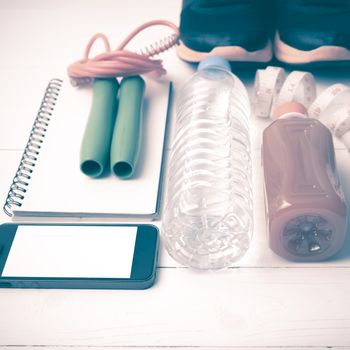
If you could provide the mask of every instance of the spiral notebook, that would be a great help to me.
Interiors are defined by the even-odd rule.
[[[158,218],[159,212],[162,183],[163,164],[166,140],[169,103],[171,94],[171,83],[164,81],[146,80],[145,100],[143,106],[143,132],[140,150],[139,161],[132,179],[122,180],[110,174],[98,179],[89,178],[80,171],[79,164],[80,147],[92,100],[92,88],[74,88],[69,83],[54,79],[49,82],[18,168],[4,206],[4,211],[15,219],[26,218],[64,217],[81,218],[131,218]]]

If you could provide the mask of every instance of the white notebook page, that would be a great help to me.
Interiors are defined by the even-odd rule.
[[[110,174],[106,177],[97,179],[89,178],[80,171],[79,165],[80,147],[92,100],[92,88],[73,88],[67,80],[61,90],[32,177],[22,206],[14,210],[14,216],[99,216],[103,215],[130,216],[154,216],[158,207],[158,189],[161,177],[164,134],[166,129],[170,83],[166,81],[158,81],[146,80],[145,100],[143,105],[142,136],[139,159],[133,178],[126,180],[122,180]]]

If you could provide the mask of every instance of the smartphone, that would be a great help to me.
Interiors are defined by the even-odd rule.
[[[152,225],[82,225],[30,224],[2,224],[0,228],[0,288],[34,288],[101,289],[145,289],[151,287],[155,280],[159,241],[158,229]]]

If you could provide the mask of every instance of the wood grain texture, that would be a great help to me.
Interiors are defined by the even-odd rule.
[[[349,235],[343,250],[333,259],[319,264],[297,264],[286,261],[273,254],[268,248],[263,198],[260,153],[262,131],[271,121],[252,119],[251,137],[252,141],[254,171],[255,227],[251,247],[246,256],[231,269],[216,273],[198,273],[179,266],[162,248],[158,280],[154,288],[144,291],[79,291],[57,290],[0,290],[0,350],[39,349],[55,350],[82,349],[103,350],[112,349],[153,349],[258,350],[279,349],[298,350],[350,349],[350,242]],[[64,77],[67,64],[81,58],[87,39],[96,32],[106,32],[114,48],[136,26],[151,19],[164,18],[179,23],[181,0],[124,1],[120,0],[76,0],[46,1],[2,0],[0,4],[0,42],[2,49],[0,73],[2,78],[0,108],[0,199],[2,205],[13,177],[47,81],[55,76]],[[183,83],[194,72],[194,67],[178,59],[171,49],[162,56],[170,80],[174,81],[174,96]],[[347,198],[350,199],[350,167],[349,154],[339,140],[335,140],[338,167]],[[350,83],[349,76],[329,70],[317,73],[318,91],[335,82]],[[158,39],[158,30],[141,37],[131,44],[131,48],[139,48]],[[254,72],[234,71],[251,91]],[[0,223],[10,221],[8,217],[1,211]],[[160,227],[162,222],[154,222]]]
[[[200,273],[183,268],[160,269],[157,283],[153,288],[145,291],[2,290],[0,296],[0,345],[27,345],[45,346],[49,345],[98,346],[243,346],[350,346],[350,268],[302,268],[243,268],[214,273]]]
[[[277,349],[284,350],[341,350],[348,349],[348,347],[319,346],[313,347],[314,346],[291,347],[287,346],[275,347],[259,347],[261,346],[253,347],[238,346],[220,347],[203,347],[199,348],[190,346],[191,347],[165,346],[166,347],[160,346],[152,347],[146,346],[136,346],[124,347],[106,346],[102,347],[88,346],[90,347],[82,346],[71,346],[67,347],[63,346],[42,346],[41,349],[46,350],[79,350],[83,349],[94,350],[126,350],[130,349],[141,350],[164,350],[168,349],[183,350],[196,350],[200,349],[209,350],[279,350]],[[36,350],[39,348],[36,346],[32,346],[27,346],[0,346],[0,350]]]
[[[46,350],[79,350],[83,349],[96,350],[126,350],[130,349],[145,350],[160,350],[164,349],[189,350],[198,350],[198,347],[166,346],[165,347],[161,346],[152,347],[146,346],[138,346],[136,347],[132,346],[128,347],[110,346],[99,347],[91,346],[88,347],[84,346],[71,346],[67,347],[63,346],[42,346],[41,349]],[[286,350],[341,350],[348,349],[348,347],[319,346],[313,347],[314,346],[291,347],[287,346],[277,347],[259,347],[232,346],[226,347],[203,347],[200,349],[209,350],[279,350],[277,349]],[[39,348],[36,346],[32,346],[0,346],[0,350],[36,350]]]

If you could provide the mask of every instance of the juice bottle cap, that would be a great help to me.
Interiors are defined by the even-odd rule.
[[[273,119],[285,118],[288,117],[294,116],[305,117],[303,118],[308,117],[307,111],[306,109],[301,103],[293,101],[292,101],[284,103],[276,108],[273,115]]]

